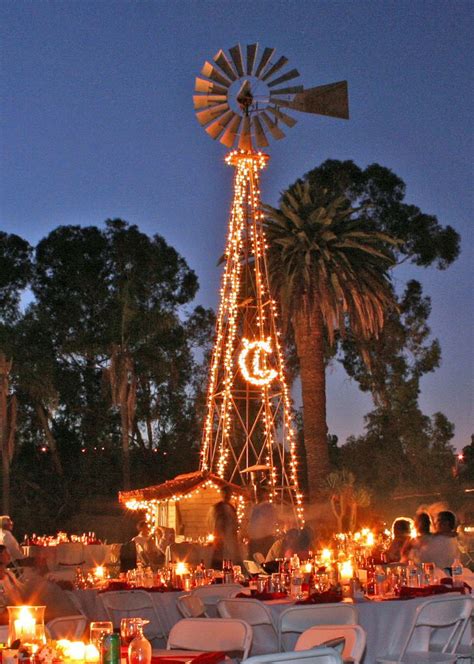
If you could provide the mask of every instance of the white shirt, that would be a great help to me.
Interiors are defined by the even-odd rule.
[[[6,546],[12,560],[15,560],[24,558],[24,555],[20,546],[18,542],[12,533],[8,530],[0,529],[0,544]]]
[[[428,562],[432,562],[441,569],[444,569],[451,566],[454,560],[461,556],[458,546],[456,537],[440,535],[432,535],[417,549],[412,549],[410,557],[418,563]]]

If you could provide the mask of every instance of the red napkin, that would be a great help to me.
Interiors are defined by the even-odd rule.
[[[295,602],[296,605],[317,604],[334,603],[341,602],[343,598],[341,593],[330,591],[326,591],[319,593],[314,593],[307,598],[302,600],[299,600]]]
[[[273,592],[271,593],[267,592],[259,593],[255,591],[251,591],[250,595],[243,593],[239,593],[235,596],[238,598],[248,598],[257,599],[261,601],[268,601],[281,599],[285,599],[289,596],[284,592]]]
[[[193,664],[217,664],[226,658],[226,652],[213,652],[201,653],[197,655],[187,654],[173,655],[171,650],[170,654],[165,656],[152,657],[151,664],[181,664],[191,660]]]
[[[445,585],[431,585],[424,587],[417,588],[407,587],[402,587],[400,590],[400,598],[428,597],[434,595],[443,594],[453,592],[460,592],[461,594],[465,594],[465,588],[455,588],[449,587]]]

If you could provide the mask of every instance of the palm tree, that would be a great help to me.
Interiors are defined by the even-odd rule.
[[[395,263],[393,249],[397,242],[389,236],[375,230],[363,208],[354,208],[344,195],[330,200],[327,190],[313,187],[306,181],[299,181],[282,196],[279,209],[264,205],[266,234],[269,242],[268,253],[269,269],[275,296],[279,299],[285,324],[292,324],[299,363],[302,390],[304,439],[310,499],[314,500],[321,495],[330,467],[327,438],[325,372],[325,345],[334,346],[337,335],[343,335],[349,328],[356,339],[367,339],[378,334],[384,324],[384,314],[387,308],[396,306],[388,271]]]

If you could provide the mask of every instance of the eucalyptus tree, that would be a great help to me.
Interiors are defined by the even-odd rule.
[[[2,458],[2,506],[4,513],[8,513],[10,508],[10,468],[14,452],[17,421],[17,398],[12,385],[12,370],[13,364],[12,343],[15,336],[14,327],[20,315],[19,305],[22,291],[27,287],[31,273],[31,248],[27,242],[15,234],[9,234],[0,231],[0,447]]]

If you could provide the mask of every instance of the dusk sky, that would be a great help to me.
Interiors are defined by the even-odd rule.
[[[406,0],[388,1],[252,0],[91,1],[1,0],[0,9],[2,103],[0,229],[22,236],[33,245],[60,224],[102,225],[105,219],[121,217],[149,234],[159,233],[176,248],[198,275],[201,286],[195,304],[216,307],[221,268],[216,265],[224,247],[231,192],[232,170],[223,163],[227,148],[209,138],[194,117],[192,99],[195,75],[218,50],[256,42],[273,47],[301,72],[300,82],[309,87],[348,79],[351,121],[298,114],[298,124],[268,150],[272,161],[262,175],[262,199],[276,206],[280,190],[326,159],[352,159],[362,167],[375,162],[392,169],[407,185],[406,201],[437,217],[442,225],[452,225],[462,236],[461,257],[446,271],[408,267],[396,269],[393,276],[399,292],[408,278],[417,278],[432,300],[431,329],[442,345],[442,367],[422,380],[421,407],[427,416],[441,410],[456,425],[455,446],[461,448],[469,443],[473,430],[474,359],[472,274],[473,270],[472,139],[472,2]],[[372,408],[370,397],[362,395],[339,368],[328,368],[328,411],[330,431],[343,443],[348,435],[363,433],[363,416]]]

